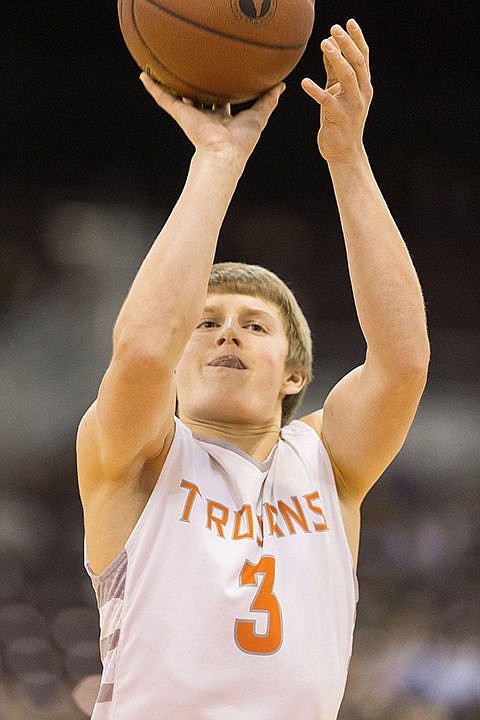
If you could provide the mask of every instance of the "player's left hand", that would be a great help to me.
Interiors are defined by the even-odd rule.
[[[373,93],[373,89],[370,80],[369,57],[369,49],[362,32],[357,23],[352,19],[347,22],[345,29],[336,24],[331,27],[331,37],[322,41],[321,46],[327,77],[325,89],[323,89],[309,78],[302,79],[303,90],[320,105],[320,128],[317,139],[320,152],[327,162],[353,162],[363,151],[363,131]]]

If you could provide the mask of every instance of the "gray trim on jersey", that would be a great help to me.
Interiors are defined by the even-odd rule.
[[[253,465],[262,472],[266,472],[270,469],[276,450],[278,446],[278,442],[275,444],[266,460],[260,463],[245,452],[239,448],[231,444],[227,441],[200,436],[194,434],[193,437],[200,442],[215,445],[224,449],[228,450],[250,462]]]
[[[101,685],[96,701],[99,704],[104,703],[108,703],[112,701],[113,695],[114,683],[106,683]]]
[[[105,657],[107,653],[113,650],[118,646],[120,635],[120,630],[118,627],[114,632],[100,640],[100,652],[101,658]]]

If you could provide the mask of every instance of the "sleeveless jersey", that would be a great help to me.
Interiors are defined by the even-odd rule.
[[[100,576],[94,576],[86,560],[100,610],[102,681],[92,720],[287,720],[335,720],[343,696],[351,651],[357,595],[356,578],[343,524],[332,469],[324,446],[312,428],[296,420],[281,430],[281,437],[265,463],[259,463],[229,443],[195,436],[176,418],[175,437],[156,486],[121,554]]]

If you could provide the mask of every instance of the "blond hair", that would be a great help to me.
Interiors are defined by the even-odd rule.
[[[290,370],[301,373],[306,379],[306,383],[303,389],[297,394],[285,396],[282,403],[282,426],[288,423],[303,398],[306,388],[312,377],[312,345],[310,327],[293,293],[281,279],[272,272],[260,266],[236,262],[226,262],[213,264],[208,287],[208,293],[227,293],[247,295],[258,297],[271,302],[279,308],[283,320],[288,343],[288,352],[285,366]]]

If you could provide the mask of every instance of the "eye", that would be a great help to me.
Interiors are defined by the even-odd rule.
[[[257,323],[251,322],[253,323],[249,323],[247,327],[249,327],[253,332],[258,333],[262,333],[266,332],[265,328],[261,325]]]
[[[215,327],[217,327],[217,323],[215,321],[211,320],[203,320],[197,327],[197,329],[211,329]]]

